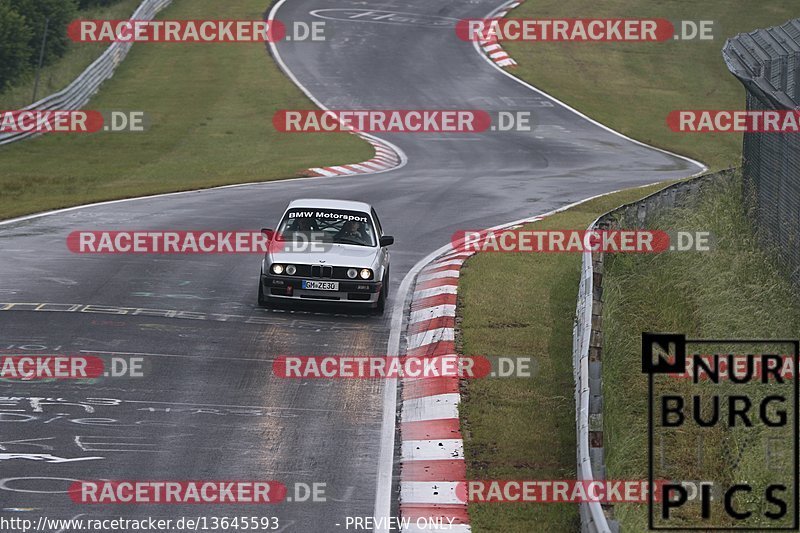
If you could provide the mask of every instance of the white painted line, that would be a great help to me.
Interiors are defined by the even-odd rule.
[[[329,109],[309,91],[296,77],[283,60],[278,49],[275,41],[269,43],[271,53],[281,69],[304,94],[322,110],[327,110]],[[394,151],[399,160],[395,166],[375,173],[386,172],[402,168],[406,165],[408,160],[406,154],[397,146],[390,142],[368,133],[359,133],[358,135],[374,145],[377,144],[381,146],[386,147]],[[287,0],[278,0],[273,6],[267,17],[268,20],[280,19],[277,15],[278,10]],[[389,516],[388,508],[386,514],[375,516]]]
[[[456,489],[459,482],[455,482],[435,481],[437,482],[400,482],[401,493],[400,498],[402,503],[407,504],[458,504],[465,505],[465,503],[456,496]]]
[[[435,306],[412,312],[409,319],[409,325],[445,316],[456,317],[456,305],[445,304],[443,305]]]
[[[289,182],[299,180],[318,180],[327,178],[322,176],[320,177],[304,177],[280,179],[257,182],[252,182],[199,189],[156,194],[127,198],[97,202],[65,208],[41,212],[0,221],[0,226],[7,225],[39,218],[61,214],[84,209],[118,204],[151,199],[160,199],[175,196],[203,194],[219,190],[257,186],[269,187],[282,182]]]
[[[306,408],[265,406],[243,405],[213,404],[201,403],[175,402],[155,401],[145,400],[115,400],[123,403],[144,404],[153,404],[173,406],[185,406],[199,408],[205,407],[233,409],[252,409],[273,410],[296,411],[325,412],[336,412],[347,413],[350,411],[346,409],[333,410],[333,409]],[[396,381],[394,380],[385,380],[388,381]]]
[[[681,159],[695,165],[701,169],[690,177],[697,176],[707,171],[708,167],[703,163],[682,155],[650,145],[627,136],[593,119],[544,91],[515,76],[509,72],[501,68],[484,53],[482,51],[478,42],[474,40],[473,45],[475,49],[484,60],[504,75],[550,100],[587,121],[603,129],[612,134],[629,141],[637,145],[652,149]],[[500,6],[489,13],[484,18],[488,19],[493,18],[498,18],[497,15],[506,6]]]
[[[450,341],[454,340],[454,328],[438,328],[411,335],[407,337],[407,344],[409,350],[436,343],[442,341]]]
[[[401,447],[401,455],[404,461],[437,460],[445,460],[464,459],[464,447],[462,439],[441,439],[437,440],[403,440]]]
[[[401,421],[406,422],[426,421],[442,419],[449,419],[458,418],[458,405],[460,402],[460,393],[447,393],[438,395],[405,400],[402,404]]]
[[[113,355],[128,355],[154,357],[183,358],[194,359],[199,361],[220,360],[231,360],[246,361],[250,363],[273,363],[278,359],[274,358],[255,357],[251,358],[237,357],[220,357],[180,354],[172,354],[145,352],[127,352],[113,351],[95,350],[81,349],[79,353]]]
[[[122,199],[102,201],[81,205],[41,212],[0,221],[0,226],[61,214],[83,209],[151,199],[157,199],[185,195],[202,194],[220,190],[256,186],[273,186],[279,183],[300,180],[317,180],[339,175],[320,167],[315,167],[308,170],[321,175],[314,177],[300,177],[251,182],[175,192],[154,194]],[[388,168],[379,167],[373,174],[386,172],[404,167],[407,163],[407,157],[403,151],[394,144],[369,134],[363,133],[358,135],[371,143],[389,147],[395,152]],[[321,109],[327,110],[299,81],[283,62],[277,50],[275,43],[270,43],[274,58],[284,72],[298,87],[305,94]],[[272,9],[269,16],[272,17],[276,11],[286,0],[279,0]]]

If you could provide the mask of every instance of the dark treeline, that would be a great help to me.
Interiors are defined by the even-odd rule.
[[[98,6],[107,6],[120,0],[0,0],[0,91],[4,90],[8,85],[21,76],[34,69],[38,63],[43,35],[45,28],[45,21],[48,20],[47,42],[44,51],[43,64],[47,65],[63,55],[68,45],[67,27],[72,20],[80,17],[80,11]]]

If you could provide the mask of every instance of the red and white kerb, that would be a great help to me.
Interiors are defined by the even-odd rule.
[[[479,41],[479,45],[492,61],[501,67],[515,67],[517,63],[502,47],[499,42],[497,35],[492,35]],[[521,5],[524,0],[519,0],[511,3],[494,15],[494,18],[503,18],[513,9]]]
[[[400,165],[401,159],[399,155],[390,145],[371,138],[363,138],[373,146],[375,150],[375,155],[372,159],[359,163],[325,167],[318,167],[309,169],[310,175],[329,177],[347,175],[365,174],[385,171],[396,167]]]
[[[456,492],[466,479],[463,439],[460,428],[458,408],[460,397],[458,376],[440,377],[402,380],[400,435],[401,442],[400,495],[400,514],[414,523],[417,518],[441,519],[443,523],[452,523],[450,531],[460,533],[471,532],[466,502]],[[455,321],[458,284],[461,266],[475,251],[452,249],[430,263],[418,275],[412,298],[406,338],[406,356],[423,357],[437,357],[457,354],[455,343]],[[523,222],[541,221],[541,215]],[[519,223],[506,228],[513,229],[520,227]]]

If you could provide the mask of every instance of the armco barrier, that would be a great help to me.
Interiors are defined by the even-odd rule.
[[[577,446],[577,475],[580,480],[603,480],[606,476],[603,430],[602,364],[603,346],[603,329],[602,325],[604,256],[602,252],[587,252],[583,254],[581,275],[573,334],[573,362],[575,385]],[[622,227],[627,229],[644,228],[654,215],[666,209],[689,206],[697,200],[699,189],[710,182],[731,179],[734,171],[730,169],[676,183],[633,203],[624,205],[601,216],[589,226],[589,230],[601,230]],[[595,502],[580,504],[581,528],[582,533],[616,533],[620,531],[619,525],[614,519],[612,506]]]
[[[800,288],[800,133],[754,133],[745,133],[743,148],[743,172],[746,194],[761,243],[779,256],[790,270],[793,282]],[[800,19],[794,19],[780,26],[758,30],[729,39],[723,49],[723,57],[730,71],[744,86],[747,92],[746,104],[749,111],[793,110],[800,111]]]
[[[104,52],[71,83],[67,87],[36,102],[23,109],[28,110],[77,110],[85,106],[104,81],[112,77],[117,66],[123,61],[133,44],[132,42],[112,42]],[[170,4],[172,0],[144,0],[132,14],[131,19],[142,20],[152,20],[157,13]],[[38,135],[36,132],[9,132],[0,134],[0,146]]]

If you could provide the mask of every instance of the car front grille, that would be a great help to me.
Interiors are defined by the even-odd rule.
[[[297,270],[295,274],[289,277],[295,278],[310,277],[320,279],[328,279],[348,281],[353,281],[354,279],[358,281],[365,281],[360,278],[350,278],[346,275],[348,270],[356,267],[346,267],[322,265],[311,265],[295,264]]]
[[[314,265],[311,268],[311,276],[317,278],[333,278],[334,274],[334,269],[332,266]]]

